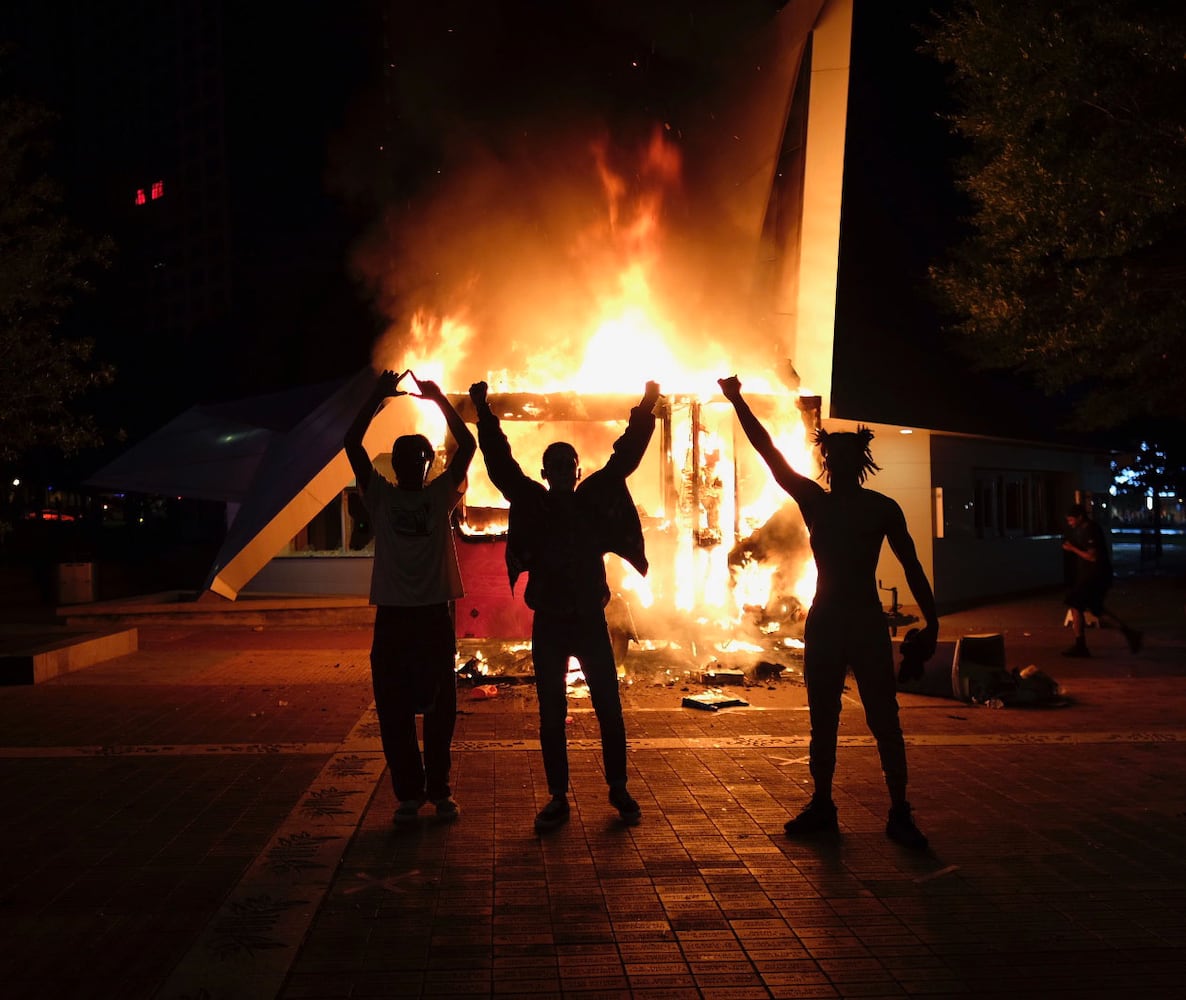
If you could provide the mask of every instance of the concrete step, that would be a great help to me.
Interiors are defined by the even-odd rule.
[[[102,662],[137,651],[140,645],[137,628],[112,627],[85,629],[58,626],[9,625],[0,627],[0,686],[34,684]]]

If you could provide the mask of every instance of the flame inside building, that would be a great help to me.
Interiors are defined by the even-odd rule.
[[[814,592],[814,567],[801,517],[744,437],[715,380],[735,373],[787,460],[808,475],[817,470],[810,440],[830,392],[844,123],[851,16],[850,0],[787,5],[737,56],[728,91],[681,122],[613,130],[581,123],[468,151],[465,160],[416,211],[400,211],[357,259],[392,321],[373,355],[374,368],[412,371],[439,384],[471,420],[467,387],[482,380],[523,470],[536,473],[546,444],[563,439],[575,445],[586,473],[602,466],[648,380],[660,383],[659,429],[629,487],[642,516],[651,570],[644,580],[617,557],[606,560],[614,597],[608,616],[636,637],[682,634],[683,629],[731,634],[742,621],[770,636],[796,624]],[[480,458],[471,465],[463,538],[499,533],[505,524],[504,501],[489,482]],[[440,443],[446,431],[434,407],[409,407],[418,430]]]
[[[544,447],[557,439],[573,443],[587,473],[601,467],[648,380],[661,385],[659,430],[629,485],[644,521],[651,572],[644,581],[613,558],[607,567],[618,598],[610,609],[611,627],[619,610],[631,635],[675,635],[686,629],[734,635],[743,619],[768,638],[793,619],[814,590],[803,522],[741,434],[716,379],[735,373],[787,459],[809,475],[815,468],[809,433],[829,412],[852,0],[806,0],[783,6],[712,52],[719,93],[695,89],[670,118],[608,122],[575,112],[454,135],[447,165],[416,200],[392,206],[354,259],[390,324],[372,353],[372,368],[405,371],[436,382],[469,418],[468,387],[483,380],[524,471],[536,474]],[[207,581],[210,591],[233,600],[299,529],[351,484],[349,465],[329,430],[345,417],[344,401],[374,384],[364,371],[267,452],[267,489],[252,493],[235,517]],[[471,467],[462,548],[487,551],[474,578],[493,595],[494,545],[479,542],[501,530],[503,504],[478,458]],[[379,466],[395,435],[419,430],[440,446],[447,434],[436,408],[400,400],[375,416],[364,443]],[[459,635],[523,636],[523,619],[480,631],[462,629],[459,603]],[[320,442],[316,451],[302,445],[306,433]],[[342,538],[353,534],[343,512]],[[497,600],[509,591],[502,573]]]
[[[393,328],[375,354],[375,367],[411,371],[441,384],[470,419],[474,418],[465,392],[471,379],[489,381],[492,405],[524,470],[534,471],[547,444],[560,439],[574,444],[587,472],[601,467],[648,379],[661,383],[658,432],[629,485],[643,520],[652,570],[645,580],[620,559],[608,559],[611,586],[634,635],[669,633],[679,619],[707,628],[729,629],[745,618],[768,632],[799,620],[814,591],[814,570],[801,517],[740,433],[731,406],[721,396],[715,380],[762,356],[742,310],[725,306],[695,322],[687,306],[698,299],[696,272],[680,274],[682,255],[667,258],[663,210],[668,192],[678,187],[680,159],[676,147],[657,130],[641,155],[631,199],[626,181],[611,171],[599,147],[592,154],[604,198],[599,219],[571,234],[569,256],[581,278],[578,303],[559,301],[564,285],[539,287],[514,279],[520,298],[510,308],[518,315],[527,301],[538,313],[515,340],[503,345],[485,343],[476,323],[467,319],[482,280],[475,276],[463,291],[455,313],[439,313],[427,306],[415,308],[405,326]],[[784,361],[782,378],[770,378],[762,367],[743,374],[744,387],[789,461],[804,472],[816,468],[809,438],[819,422],[819,398],[793,389],[794,368]],[[471,539],[505,530],[505,502],[489,481],[479,458],[471,467],[461,534]],[[428,407],[415,413],[419,429],[436,442],[444,439],[443,421]],[[501,352],[522,360],[517,367],[494,367]],[[564,315],[570,325],[553,333],[549,316]],[[511,245],[506,255],[522,255],[522,247]]]

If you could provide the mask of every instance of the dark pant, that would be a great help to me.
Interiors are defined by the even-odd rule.
[[[451,744],[456,719],[455,630],[449,603],[418,607],[378,606],[376,612],[371,658],[372,680],[383,748],[396,798],[400,801],[447,798],[450,794]],[[423,758],[417,740],[416,713],[423,712]]]
[[[626,737],[613,650],[603,612],[575,616],[560,616],[537,611],[533,618],[532,651],[540,717],[540,740],[549,790],[552,795],[567,794],[569,782],[566,723],[567,711],[566,675],[569,656],[578,660],[589,688],[593,707],[600,727],[605,778],[610,786],[625,786],[627,782]]]
[[[810,768],[817,794],[830,798],[836,763],[836,752],[843,691],[847,667],[852,667],[869,730],[875,738],[887,787],[893,804],[905,801],[907,778],[906,754],[900,725],[892,647],[884,615],[879,607],[857,611],[812,608],[806,623],[804,667],[811,727]]]

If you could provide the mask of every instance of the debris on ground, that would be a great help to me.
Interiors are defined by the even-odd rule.
[[[498,697],[499,693],[498,685],[490,684],[476,686],[471,690],[469,696],[471,700],[486,700]]]
[[[682,700],[682,706],[686,707],[715,712],[723,708],[738,707],[748,707],[748,703],[741,699],[725,693],[719,689],[711,689],[699,694],[685,696]]]
[[[746,676],[742,670],[722,668],[718,666],[701,674],[701,683],[714,686],[744,686],[746,682]]]

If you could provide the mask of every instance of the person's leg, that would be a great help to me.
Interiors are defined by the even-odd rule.
[[[591,618],[582,618],[576,630],[577,648],[576,655],[590,691],[591,701],[600,729],[605,779],[612,788],[627,785],[627,758],[626,737],[616,667],[612,645],[604,618],[598,615]]]
[[[408,634],[404,609],[380,606],[376,610],[371,656],[372,681],[383,749],[395,795],[400,802],[420,802],[425,796],[423,766],[416,734],[415,715],[408,697],[406,650]]]
[[[926,850],[929,841],[914,823],[911,806],[906,797],[908,772],[905,747],[900,723],[892,645],[884,620],[880,615],[852,624],[851,661],[867,724],[876,741],[881,765],[891,804],[885,829],[887,836],[903,846],[915,850]]]
[[[566,685],[567,663],[571,647],[572,622],[537,612],[534,616],[532,634],[532,654],[539,711],[539,735],[549,791],[552,796],[565,796],[568,790],[569,774],[566,739],[567,696]]]
[[[1076,587],[1067,595],[1066,602],[1070,610],[1072,622],[1073,644],[1062,652],[1064,656],[1081,658],[1090,656],[1085,637],[1085,627],[1084,610],[1088,607],[1088,603],[1080,588]]]
[[[1113,611],[1104,605],[1104,601],[1108,587],[1103,587],[1090,608],[1101,625],[1107,623],[1120,630],[1132,652],[1139,652],[1143,644],[1143,633],[1127,624]]]
[[[843,621],[830,621],[813,610],[809,615],[805,629],[804,677],[807,690],[810,726],[809,763],[816,798],[830,803],[835,769],[838,729],[846,668]]]
[[[852,666],[868,727],[876,741],[884,777],[892,805],[897,806],[906,802],[907,768],[905,745],[900,723],[892,644],[883,619],[853,626],[860,629],[853,634]]]
[[[423,655],[434,673],[435,697],[432,708],[423,715],[423,756],[427,797],[435,803],[450,799],[451,744],[456,722],[456,642],[453,618],[448,604],[421,608],[424,639]]]
[[[627,743],[615,659],[610,636],[603,614],[581,618],[577,633],[578,641],[576,654],[590,691],[591,699],[600,730],[605,779],[609,787],[609,799],[625,822],[632,825],[641,821],[641,809],[627,789]]]
[[[804,678],[806,682],[811,733],[809,749],[809,766],[814,786],[813,797],[800,812],[784,824],[784,834],[793,839],[824,835],[834,835],[838,832],[837,811],[832,798],[832,787],[836,761],[837,736],[846,666],[846,656],[842,634],[816,608],[809,614],[805,632]]]

